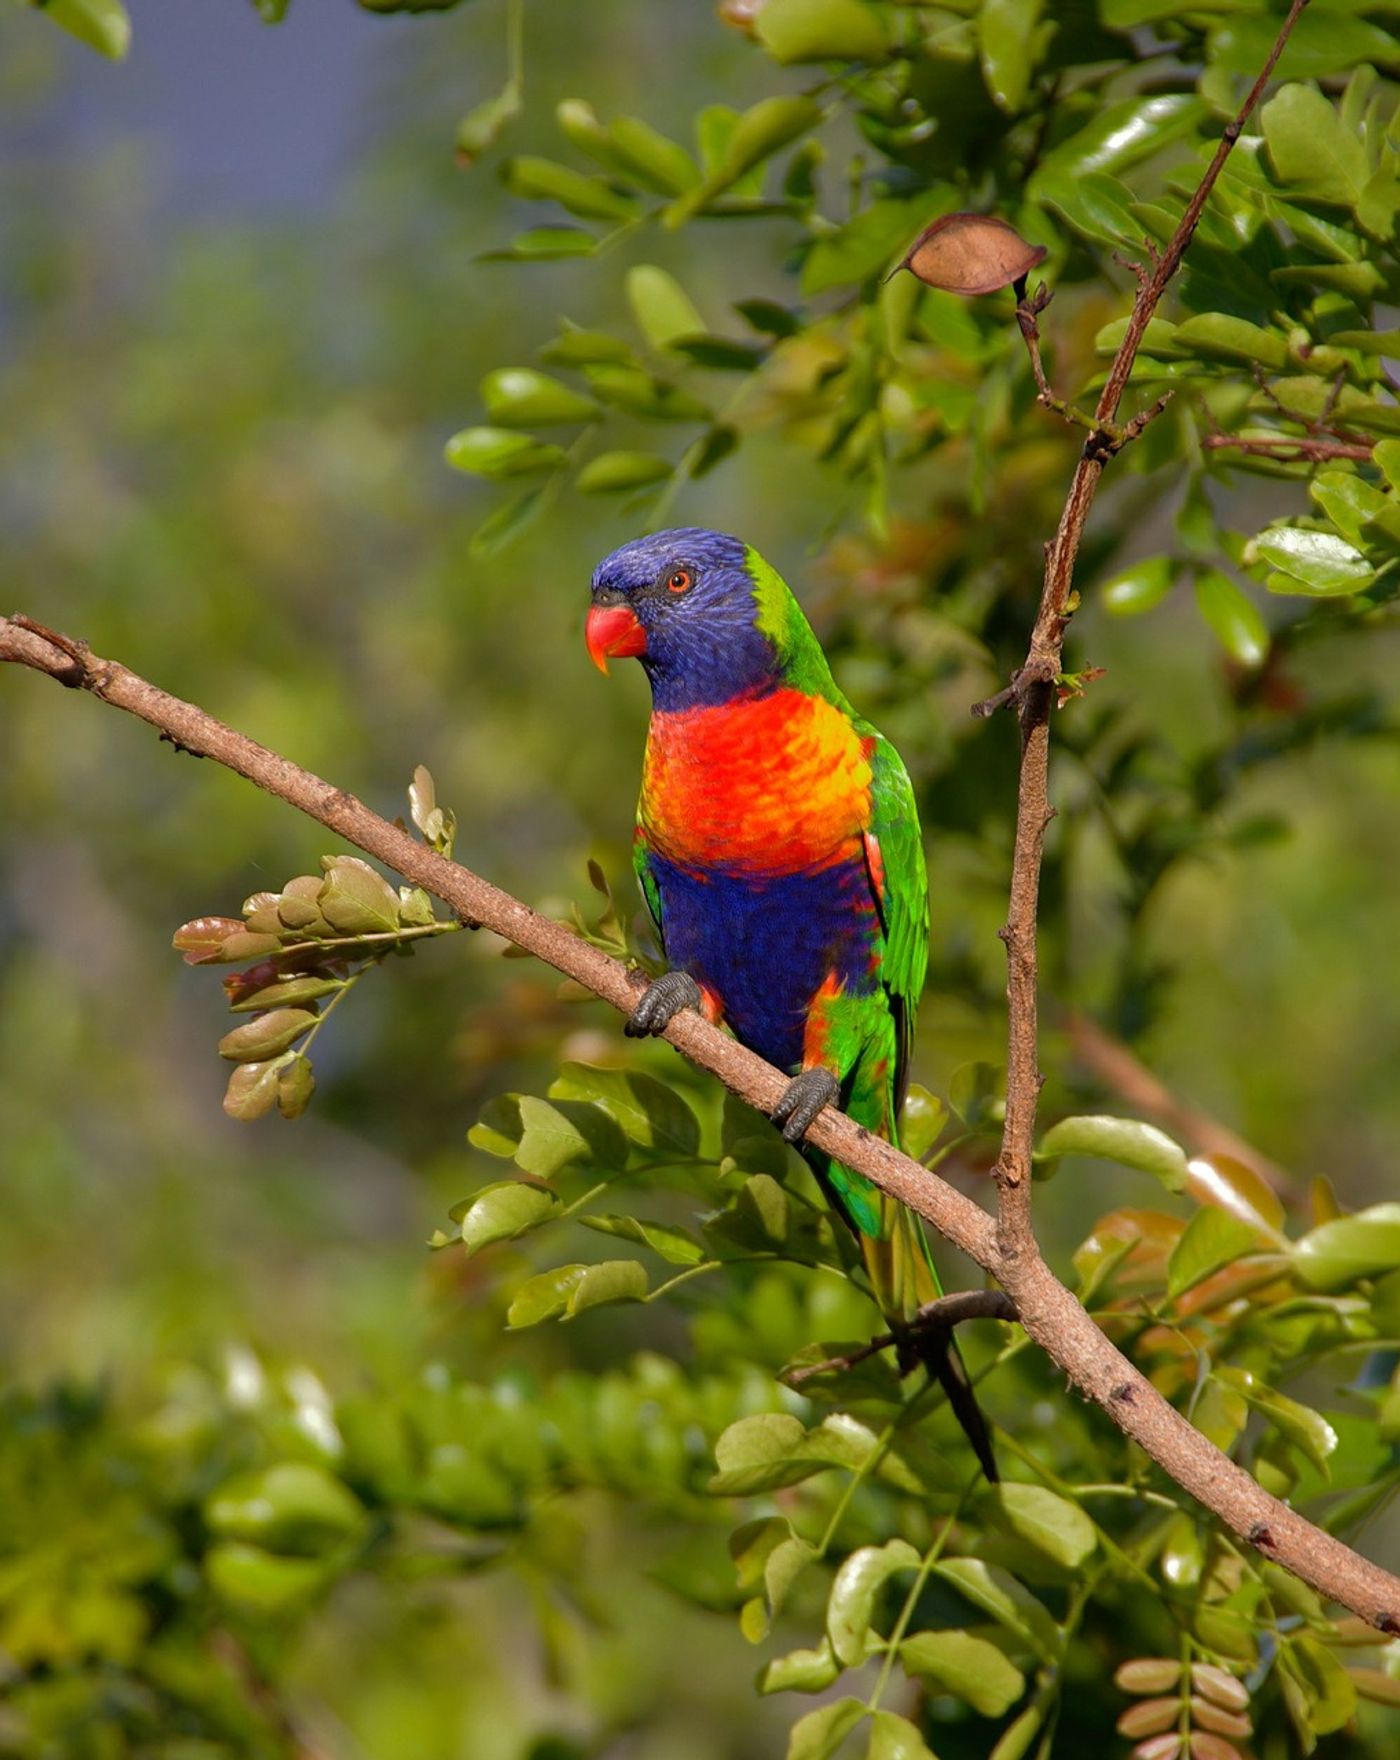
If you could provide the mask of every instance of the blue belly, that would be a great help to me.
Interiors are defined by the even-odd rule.
[[[665,949],[669,965],[687,971],[719,997],[727,1023],[740,1041],[781,1069],[800,1066],[809,1003],[826,978],[834,972],[848,995],[870,994],[879,988],[878,956],[882,948],[880,927],[864,859],[856,858],[816,872],[776,876],[741,876],[721,871],[693,872],[674,865],[653,853],[649,865],[660,892]]]

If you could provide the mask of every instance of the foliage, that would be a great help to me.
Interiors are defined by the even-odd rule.
[[[776,1135],[656,1050],[627,1063],[613,1034],[463,938],[472,960],[397,961],[316,1044],[322,1093],[286,1137],[202,1138],[199,1220],[136,1265],[180,1264],[156,1324],[124,1321],[118,1385],[94,1388],[65,1341],[16,1364],[40,1390],[7,1394],[0,1445],[0,1754],[450,1752],[459,1699],[490,1729],[489,1688],[460,1685],[464,1632],[493,1665],[527,1629],[557,1698],[517,1691],[496,1751],[545,1760],[632,1738],[694,1752],[1035,1757],[1099,1750],[1157,1760],[1393,1751],[1400,1655],[1214,1527],[1007,1327],[970,1328],[964,1341],[1008,1476],[999,1492],[978,1483],[942,1404],[883,1357],[823,1368],[878,1324],[847,1242]],[[231,309],[177,300],[169,348],[117,325],[92,352],[113,441],[170,516],[152,533],[75,440],[66,453],[87,526],[25,502],[44,565],[92,578],[68,620],[135,658],[149,638],[186,693],[299,742],[338,781],[366,768],[385,797],[424,749],[453,783],[474,865],[518,877],[553,909],[589,844],[622,873],[636,708],[601,708],[570,671],[589,545],[676,514],[824,545],[808,600],[849,690],[905,751],[935,838],[936,938],[913,1148],[959,1179],[986,1171],[999,1125],[999,922],[1011,810],[1012,729],[973,729],[965,705],[1017,659],[1078,434],[1041,409],[1007,292],[969,303],[890,271],[929,219],[966,208],[998,213],[1045,249],[1047,358],[1057,390],[1089,403],[1129,306],[1129,257],[1162,245],[1273,36],[1280,14],[1121,0],[1062,7],[769,0],[690,27],[727,50],[725,91],[669,104],[658,128],[590,62],[549,113],[524,102],[520,69],[459,123],[455,88],[427,107],[489,222],[477,301],[512,311],[445,365],[420,320],[460,296],[458,263],[354,376],[379,398],[310,421],[331,370],[308,335],[341,288],[264,290],[214,258],[185,269]],[[1131,383],[1140,403],[1171,389],[1170,410],[1125,452],[1079,579],[1091,652],[1056,728],[1061,816],[1044,888],[1050,986],[1319,1179],[1305,1198],[1134,1118],[1051,1042],[1036,1209],[1090,1312],[1196,1425],[1324,1527],[1380,1544],[1400,1470],[1400,1217],[1361,1171],[1395,1149],[1393,976],[1384,929],[1395,746],[1390,679],[1400,428],[1390,381],[1400,150],[1387,9],[1312,0],[1254,130],[1237,147]],[[69,1114],[82,1076],[175,1121],[154,1159],[184,1165],[205,995],[131,1039],[130,996],[156,994],[150,939],[112,956],[91,894],[68,873],[36,918],[93,940],[13,969],[5,995],[34,1083],[0,1118],[24,1168],[13,1223],[47,1269],[123,1237]],[[352,984],[394,952],[457,927],[353,857],[180,932],[187,959],[233,962],[230,1111],[301,1113],[311,1093],[305,1047]],[[124,908],[144,924],[232,873],[315,866],[305,843],[268,850],[261,804],[209,815],[206,778],[152,776]],[[108,810],[69,743],[76,706],[36,710],[7,786],[73,843]],[[478,376],[480,419],[446,443],[449,463],[488,483],[406,593],[383,585],[445,508],[432,466],[404,467],[419,433],[465,421]],[[366,268],[383,315],[457,220],[462,184],[439,196],[421,134],[395,262]],[[12,272],[41,368],[66,385],[86,312]],[[387,1250],[456,1197],[431,1265],[432,1319],[406,1311],[408,1263]],[[430,1631],[447,1634],[425,1702],[453,1708],[427,1733],[387,1735]],[[341,1155],[364,1139],[428,1202],[361,1201]],[[574,926],[639,961],[650,952],[595,866],[602,916]],[[103,1316],[71,1270],[45,1298],[16,1250],[18,1296]],[[202,1317],[225,1252],[250,1255],[230,1320]],[[420,771],[411,817],[439,848],[454,832]],[[340,1275],[373,1255],[389,1287],[355,1270],[355,1315],[335,1305]],[[413,22],[439,46],[493,10]],[[536,20],[526,61],[575,76]],[[442,1147],[470,1104],[471,1171]],[[335,595],[305,566],[305,531],[322,540]],[[50,6],[55,22],[110,21],[121,9]],[[44,411],[19,365],[8,403]],[[753,1705],[739,1641],[763,1647]]]

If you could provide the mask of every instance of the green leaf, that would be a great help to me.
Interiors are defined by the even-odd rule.
[[[214,1596],[247,1614],[261,1616],[277,1614],[304,1604],[317,1594],[330,1580],[332,1569],[321,1559],[278,1556],[246,1542],[231,1541],[215,1544],[204,1556],[204,1572]]]
[[[256,1016],[223,1036],[218,1045],[219,1054],[227,1060],[240,1063],[254,1063],[273,1058],[286,1050],[315,1024],[319,1016],[312,1010],[283,1008]]]
[[[1277,177],[1293,194],[1337,206],[1354,208],[1370,175],[1364,142],[1344,125],[1332,103],[1312,86],[1292,84],[1284,86],[1261,110],[1260,119],[1270,159]]]
[[[812,98],[793,96],[773,96],[763,99],[741,115],[732,127],[717,165],[698,188],[673,204],[666,214],[667,225],[680,225],[707,202],[735,185],[745,174],[822,121],[822,107]]]
[[[843,226],[816,238],[803,261],[801,286],[804,296],[811,298],[837,287],[857,285],[883,274],[896,262],[909,242],[912,234],[946,204],[923,195],[917,198],[882,198],[871,203]]]
[[[604,178],[583,174],[556,162],[537,156],[520,156],[507,161],[502,177],[512,194],[531,200],[552,199],[579,217],[619,221],[633,219],[639,210],[635,198],[619,193]]]
[[[709,421],[711,413],[707,405],[687,391],[658,378],[638,367],[604,362],[585,366],[584,372],[596,394],[606,402],[629,413],[651,420]]]
[[[680,337],[703,335],[707,329],[703,317],[675,278],[662,268],[649,264],[639,264],[629,269],[625,278],[625,292],[634,317],[651,347],[664,351]]]
[[[730,1536],[730,1552],[736,1564],[740,1591],[744,1593],[762,1592],[756,1599],[746,1605],[746,1617],[751,1611],[755,1618],[745,1620],[745,1636],[757,1643],[767,1636],[770,1622],[781,1610],[793,1584],[804,1569],[819,1557],[816,1548],[794,1533],[786,1517],[770,1517],[743,1525]]]
[[[1329,6],[1304,12],[1296,22],[1280,64],[1280,72],[1294,78],[1320,78],[1347,72],[1367,62],[1393,65],[1400,54],[1400,43],[1376,26]],[[1262,66],[1277,35],[1278,19],[1274,14],[1256,13],[1251,6],[1247,12],[1235,15],[1210,34],[1210,61],[1223,71],[1253,78]]]
[[[1214,1272],[1247,1252],[1259,1250],[1260,1243],[1256,1231],[1237,1217],[1213,1205],[1206,1205],[1197,1210],[1173,1249],[1167,1266],[1167,1295],[1174,1300]]]
[[[1027,189],[1032,199],[1038,200],[1041,180],[1061,173],[1076,177],[1097,171],[1114,171],[1132,164],[1193,132],[1206,113],[1202,100],[1190,94],[1165,94],[1148,97],[1134,97],[1095,108],[1093,120],[1075,134],[1055,146],[1042,160]]]
[[[280,1057],[238,1063],[230,1075],[222,1105],[225,1115],[241,1122],[251,1122],[270,1113],[278,1102],[280,1075],[285,1061]]]
[[[1152,609],[1166,597],[1172,586],[1177,566],[1171,557],[1160,556],[1141,560],[1120,571],[1098,589],[1098,597],[1105,610],[1116,617],[1137,615]]]
[[[1043,0],[985,0],[978,13],[978,29],[982,70],[988,91],[1000,109],[1013,114],[1020,109],[1029,88],[1037,43],[1036,36]]]
[[[782,1691],[822,1692],[834,1682],[843,1670],[825,1637],[818,1647],[810,1649],[797,1649],[770,1661],[759,1674],[757,1685],[759,1693],[766,1695]]]
[[[1352,544],[1359,546],[1363,541],[1363,527],[1395,504],[1385,491],[1355,474],[1338,470],[1321,472],[1309,482],[1309,492],[1326,514]],[[1394,447],[1397,442],[1383,442]]]
[[[366,862],[356,856],[323,857],[322,863],[326,876],[317,894],[317,907],[330,926],[342,935],[360,935],[393,932],[399,928],[399,898],[394,888]]]
[[[279,1060],[277,1078],[277,1107],[283,1119],[294,1120],[305,1112],[314,1094],[316,1084],[312,1064],[306,1056],[299,1052]]]
[[[1042,205],[1055,209],[1083,235],[1115,245],[1139,243],[1143,229],[1133,215],[1131,190],[1117,179],[1102,171],[1075,174],[1066,169],[1038,174],[1035,183],[1035,198]]]
[[[1025,1641],[1043,1659],[1056,1660],[1062,1648],[1061,1635],[1047,1608],[1005,1569],[974,1558],[943,1559],[934,1565],[932,1574],[949,1583],[971,1602],[1009,1631]]]
[[[866,1706],[858,1699],[847,1697],[818,1708],[801,1718],[791,1731],[785,1760],[830,1760],[845,1739],[866,1715]]]
[[[581,228],[564,226],[547,226],[526,230],[516,235],[505,248],[482,253],[481,261],[547,261],[590,256],[599,248],[596,236]]]
[[[1280,1650],[1280,1662],[1291,1663],[1307,1699],[1307,1723],[1311,1731],[1322,1736],[1343,1729],[1355,1714],[1357,1697],[1355,1687],[1348,1672],[1328,1648],[1309,1634],[1300,1634],[1291,1638]]]
[[[1201,615],[1227,654],[1242,666],[1253,669],[1261,665],[1268,654],[1269,634],[1263,619],[1255,605],[1229,577],[1218,569],[1204,569],[1198,573],[1195,582],[1195,596]]]
[[[567,325],[559,334],[539,351],[542,358],[555,364],[574,366],[593,365],[604,363],[622,364],[634,362],[633,351],[627,341],[604,332]]]
[[[457,432],[445,445],[445,460],[455,469],[493,479],[499,479],[551,470],[564,460],[565,454],[561,447],[536,441],[529,435],[494,427],[475,427]]]
[[[210,1496],[203,1511],[210,1529],[222,1538],[251,1542],[277,1553],[318,1555],[363,1533],[368,1519],[361,1503],[343,1484],[324,1469],[309,1462],[285,1462],[229,1480]]]
[[[937,1692],[949,1692],[959,1696],[982,1716],[999,1717],[1009,1710],[1025,1690],[1025,1676],[996,1645],[963,1630],[923,1631],[903,1640],[898,1656],[906,1672],[923,1680]]]
[[[1266,584],[1270,591],[1322,597],[1351,595],[1371,583],[1375,572],[1362,554],[1337,534],[1287,527],[1267,529],[1253,541],[1253,548],[1280,572],[1269,575]]]
[[[633,1241],[648,1247],[670,1264],[687,1265],[702,1263],[706,1255],[699,1241],[682,1229],[626,1215],[584,1215],[578,1219],[586,1226],[598,1232]]]
[[[558,380],[531,368],[510,367],[493,370],[482,382],[481,390],[485,407],[493,423],[505,428],[570,425],[591,421],[600,414],[597,403]]]
[[[910,1082],[899,1127],[900,1145],[904,1153],[920,1161],[932,1148],[948,1123],[949,1113],[941,1100],[919,1084]]]
[[[866,1760],[936,1760],[917,1728],[905,1718],[891,1711],[879,1709],[872,1714],[870,1739],[866,1752]]]
[[[861,1547],[844,1559],[833,1582],[827,1606],[827,1630],[835,1655],[849,1667],[864,1661],[870,1650],[871,1626],[875,1596],[891,1576],[901,1571],[919,1569],[921,1556],[908,1541],[896,1538],[882,1545]]]
[[[607,129],[607,140],[615,158],[643,184],[662,195],[680,195],[694,188],[700,181],[699,169],[684,148],[640,119],[624,116],[616,119]]]
[[[718,1473],[710,1480],[708,1490],[719,1495],[745,1495],[801,1481],[816,1469],[808,1462],[795,1460],[795,1453],[807,1435],[801,1421],[790,1414],[769,1412],[750,1415],[734,1422],[721,1433],[714,1448]]]
[[[602,453],[590,460],[578,473],[576,485],[580,492],[587,494],[617,493],[656,483],[671,476],[674,468],[667,458],[644,451],[617,450]]]
[[[111,60],[122,60],[127,53],[131,36],[130,19],[121,0],[31,0],[55,23],[71,35]]]
[[[1315,1289],[1336,1291],[1362,1278],[1380,1275],[1400,1268],[1400,1203],[1388,1202],[1329,1221],[1300,1238],[1293,1246],[1294,1266],[1300,1278]]]
[[[521,1096],[518,1101],[521,1135],[513,1157],[523,1170],[541,1179],[552,1179],[562,1168],[579,1162],[609,1173],[620,1172],[628,1159],[624,1134],[604,1110],[588,1103],[559,1100],[553,1103],[531,1096]]]
[[[1081,1507],[1043,1486],[1011,1481],[986,1490],[983,1503],[1007,1530],[1068,1570],[1074,1570],[1097,1548],[1098,1540],[1094,1524]]]
[[[562,1208],[556,1195],[516,1180],[488,1184],[473,1195],[460,1218],[460,1235],[469,1255],[502,1240],[519,1238],[548,1222]]]
[[[498,93],[474,107],[458,123],[455,142],[460,164],[468,165],[494,145],[507,128],[521,114],[522,104],[519,86],[513,80]]]
[[[877,14],[861,0],[768,0],[757,14],[754,27],[759,41],[779,64],[795,64],[831,59],[872,61],[882,59],[888,49],[885,30]]]
[[[695,1114],[674,1088],[640,1072],[604,1068],[566,1061],[549,1089],[549,1098],[587,1100],[612,1118],[630,1141],[664,1156],[690,1160],[698,1152],[701,1132]]]
[[[1218,311],[1193,316],[1176,326],[1173,339],[1176,346],[1205,359],[1217,359],[1232,362],[1244,361],[1279,371],[1289,364],[1288,341],[1281,333]]]
[[[1170,1191],[1182,1191],[1187,1179],[1187,1158],[1180,1146],[1157,1127],[1141,1121],[1106,1115],[1086,1115],[1062,1119],[1045,1134],[1037,1152],[1037,1160],[1070,1154],[1092,1156],[1152,1174]]]
[[[571,1319],[587,1309],[601,1305],[642,1300],[647,1292],[647,1276],[639,1261],[616,1260],[592,1265],[568,1264],[530,1279],[517,1291],[508,1311],[507,1322],[511,1328],[522,1329],[552,1318]]]

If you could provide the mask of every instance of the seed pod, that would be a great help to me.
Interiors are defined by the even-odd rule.
[[[1212,1664],[1196,1663],[1191,1667],[1191,1683],[1194,1691],[1215,1704],[1233,1711],[1244,1711],[1249,1703],[1248,1691],[1238,1679],[1223,1668]]]
[[[1129,1739],[1155,1734],[1166,1730],[1175,1723],[1180,1713],[1180,1700],[1174,1696],[1141,1700],[1123,1712],[1116,1724],[1118,1732]]]
[[[1252,1724],[1248,1716],[1238,1712],[1229,1711],[1194,1694],[1189,1701],[1193,1720],[1207,1730],[1231,1737],[1248,1737],[1252,1731]]]
[[[928,286],[967,296],[986,294],[1020,282],[1046,258],[1046,247],[1029,245],[1009,223],[996,216],[963,212],[942,216],[925,229],[897,268],[907,268]]]
[[[1220,1736],[1200,1731],[1194,1731],[1189,1738],[1189,1752],[1192,1760],[1241,1760],[1238,1749],[1229,1741]]]
[[[1131,1660],[1121,1665],[1114,1675],[1114,1683],[1123,1691],[1135,1694],[1159,1694],[1169,1692],[1175,1688],[1180,1678],[1182,1665],[1178,1659],[1163,1657],[1145,1657]]]
[[[1131,1760],[1178,1760],[1181,1751],[1183,1739],[1177,1732],[1155,1735],[1140,1743],[1132,1751]]]

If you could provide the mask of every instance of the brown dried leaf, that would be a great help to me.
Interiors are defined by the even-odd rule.
[[[1045,259],[1046,247],[1029,245],[1009,223],[996,216],[961,212],[940,217],[922,232],[899,267],[908,269],[927,285],[966,296],[991,293],[1020,281]]]

